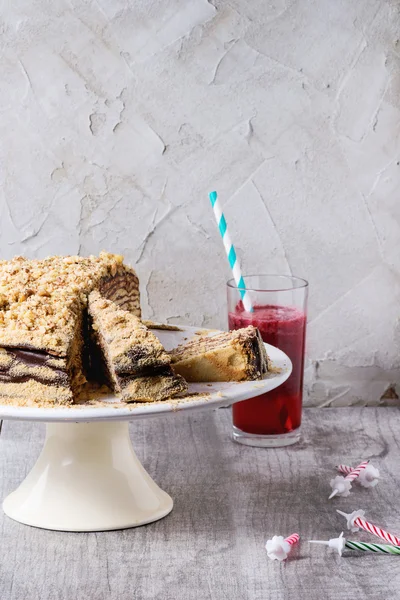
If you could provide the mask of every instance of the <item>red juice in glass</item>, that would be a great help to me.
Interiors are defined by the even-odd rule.
[[[301,423],[305,336],[306,324],[306,315],[297,307],[269,305],[260,306],[256,305],[253,313],[245,312],[242,303],[238,303],[235,312],[230,312],[228,316],[229,322],[229,329],[237,329],[253,325],[258,328],[264,341],[278,348],[288,355],[292,362],[292,372],[288,380],[276,389],[255,398],[233,404],[233,425],[245,433],[263,435],[276,435],[289,433],[299,428]]]
[[[258,327],[264,342],[276,347],[285,353],[292,361],[292,372],[286,382],[265,394],[233,405],[233,439],[239,443],[252,446],[275,447],[290,445],[297,442],[300,438],[304,360],[308,287],[308,282],[295,276],[277,275],[251,275],[244,278],[245,287],[238,289],[234,280],[230,280],[227,285],[228,313],[229,329],[238,329],[253,325]],[[252,312],[245,311],[241,297],[246,295],[253,309]]]

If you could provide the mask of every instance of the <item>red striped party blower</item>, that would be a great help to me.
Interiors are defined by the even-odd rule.
[[[395,546],[400,546],[400,538],[388,532],[383,529],[376,526],[364,519],[365,511],[361,510],[355,511],[349,514],[339,510],[336,511],[347,519],[347,528],[353,532],[357,532],[360,528],[386,541]]]
[[[355,469],[345,477],[339,475],[330,481],[330,484],[333,491],[329,497],[330,499],[337,495],[343,497],[347,497],[350,493],[351,486],[351,482],[358,478],[361,472],[366,468],[369,463],[369,460],[367,460],[358,465]]]
[[[298,542],[300,538],[299,534],[295,533],[285,539],[281,536],[273,536],[273,538],[267,541],[265,547],[266,548],[268,557],[272,560],[277,560],[281,561],[286,560],[293,546]]]
[[[372,464],[368,464],[366,468],[361,472],[357,481],[359,482],[362,487],[368,488],[375,487],[378,483],[380,477],[380,473],[378,469],[373,466]],[[355,468],[345,465],[341,464],[336,467],[339,472],[345,475],[347,475],[352,472]]]

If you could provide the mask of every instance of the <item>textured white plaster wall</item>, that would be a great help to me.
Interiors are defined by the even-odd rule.
[[[400,382],[400,2],[387,0],[143,0],[17,0],[2,5],[0,80],[1,256],[24,254],[38,257],[53,253],[95,253],[102,249],[124,253],[141,276],[144,311],[149,318],[222,327],[226,325],[224,283],[229,273],[207,198],[209,189],[218,189],[245,271],[294,273],[309,279],[311,291],[307,379],[308,403],[320,406],[395,402]]]

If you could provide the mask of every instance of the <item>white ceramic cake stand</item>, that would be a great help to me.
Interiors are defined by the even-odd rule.
[[[131,444],[128,428],[129,421],[154,416],[162,416],[173,412],[178,419],[180,412],[216,408],[262,394],[277,387],[287,379],[291,372],[291,363],[287,356],[273,346],[265,345],[274,366],[282,370],[278,373],[273,372],[261,381],[233,383],[192,384],[189,391],[207,394],[180,401],[145,404],[138,406],[78,406],[71,408],[49,408],[21,407],[0,405],[0,418],[47,422],[47,429],[45,443],[37,462],[19,487],[3,501],[4,512],[12,519],[25,524],[52,530],[71,531],[100,531],[134,527],[155,521],[165,516],[172,510],[173,502],[170,496],[159,488],[140,463]],[[180,332],[154,331],[167,349],[194,335],[198,329],[186,327]],[[108,397],[108,401],[115,403],[116,397]]]

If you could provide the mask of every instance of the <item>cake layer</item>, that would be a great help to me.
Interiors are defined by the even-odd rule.
[[[30,377],[26,379],[18,379],[12,382],[6,381],[0,381],[0,396],[2,404],[9,404],[21,406],[44,406],[65,405],[72,404],[74,397],[71,388],[40,381]]]
[[[70,382],[67,372],[67,362],[65,358],[56,358],[48,353],[31,351],[26,349],[13,348],[9,349],[0,349],[0,394],[2,398],[12,399],[15,404],[27,405],[28,400],[46,401],[59,404],[70,403],[73,398]]]
[[[187,381],[194,382],[221,381],[237,381],[261,379],[268,370],[268,359],[261,336],[257,328],[250,326],[246,328],[212,336],[199,336],[171,351],[172,365],[175,372],[183,376]]]
[[[143,325],[140,320],[131,313],[121,309],[113,302],[102,297],[98,291],[93,291],[89,297],[89,315],[93,333],[94,346],[97,350],[92,351],[92,355],[97,354],[100,359],[101,367],[116,393],[120,394],[125,401],[147,401],[162,400],[187,391],[187,385],[182,378],[174,374],[170,366],[171,359],[156,336]]]
[[[101,335],[108,360],[112,362],[114,371],[119,374],[123,373],[140,375],[144,369],[155,369],[170,365],[171,359],[158,338],[133,314],[120,308],[116,303],[101,296],[100,291],[93,291],[89,296],[89,304],[88,309],[93,331]]]
[[[23,379],[31,378],[44,383],[48,382],[68,386],[69,382],[67,374],[67,364],[65,358],[57,358],[45,352],[39,352],[18,348],[10,348],[8,349],[0,349],[0,381],[15,381]]]
[[[10,261],[0,261],[0,347],[11,346],[18,347],[28,345],[39,350],[44,350],[65,357],[75,330],[77,317],[81,318],[82,311],[86,308],[88,294],[94,289],[99,289],[103,295],[126,307],[140,318],[139,283],[134,270],[124,264],[121,256],[102,252],[99,257],[55,256],[40,260],[29,260],[22,257],[17,257]]]
[[[130,312],[140,318],[141,316],[139,290],[139,281],[135,272],[124,265],[119,265],[116,275],[106,276],[102,278],[94,289],[97,289],[102,296],[114,302],[121,308]]]
[[[182,377],[175,375],[169,367],[162,373],[144,377],[142,376],[138,377],[126,376],[120,377],[120,391],[122,399],[126,402],[150,402],[163,401],[183,393],[187,393],[187,386]]]
[[[88,294],[94,289],[140,316],[139,291],[139,282],[134,270],[124,264],[121,256],[102,252],[99,257],[55,256],[40,260],[29,260],[19,256],[10,261],[0,261],[0,396],[7,397],[11,394],[25,402],[25,394],[39,393],[37,400],[41,399],[40,393],[58,403],[71,402],[79,393],[86,380],[85,373],[88,358],[85,354],[86,319]],[[42,386],[50,388],[43,393]]]

